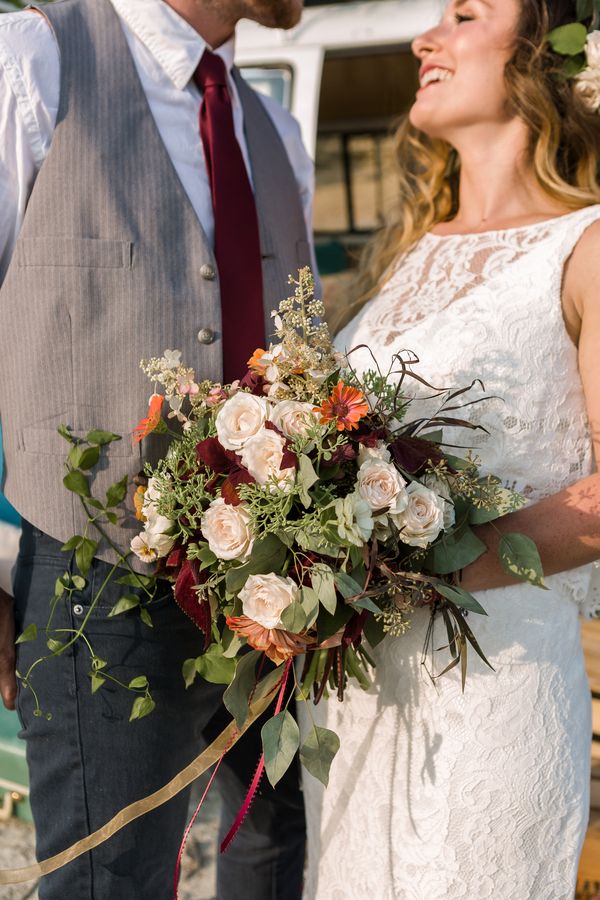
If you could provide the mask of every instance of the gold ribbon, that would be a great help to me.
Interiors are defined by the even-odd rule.
[[[188,786],[221,758],[223,754],[234,745],[250,726],[266,709],[272,701],[273,695],[271,687],[274,678],[267,676],[254,694],[262,694],[267,690],[266,695],[258,697],[250,706],[248,716],[243,726],[238,727],[233,720],[210,746],[200,754],[165,786],[149,796],[126,807],[114,816],[108,823],[92,834],[76,843],[69,848],[37,864],[17,869],[0,870],[0,885],[16,884],[36,879],[53,872],[69,863],[83,854],[99,846],[131,822],[167,802]]]

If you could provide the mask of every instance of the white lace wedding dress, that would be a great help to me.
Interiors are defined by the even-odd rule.
[[[316,720],[339,733],[342,744],[326,792],[311,776],[304,776],[310,850],[304,900],[572,900],[589,807],[590,697],[580,645],[578,613],[600,614],[598,567],[586,567],[547,579],[548,592],[521,584],[477,595],[489,618],[470,615],[469,622],[496,671],[492,673],[471,653],[465,694],[456,669],[433,685],[420,665],[428,612],[419,611],[407,636],[385,640],[377,650],[376,683],[368,693],[352,688],[342,705],[334,699],[310,711]],[[487,468],[535,502],[593,472],[593,455],[575,349],[562,324],[561,287],[565,264],[586,227],[600,218],[600,205],[535,225],[469,236],[426,236],[399,261],[383,290],[338,337],[341,350],[367,342],[385,372],[393,353],[408,348],[421,358],[417,371],[437,386],[463,386],[480,377],[488,393],[503,398],[472,407],[469,417],[483,423],[490,434],[462,432]],[[368,353],[359,350],[351,359],[358,369],[373,367]],[[437,648],[446,643],[440,629]]]

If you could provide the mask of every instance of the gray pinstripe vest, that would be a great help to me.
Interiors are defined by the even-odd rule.
[[[56,130],[50,151],[35,182],[16,249],[0,294],[0,412],[3,424],[6,466],[4,493],[20,513],[36,526],[60,541],[82,531],[85,521],[78,500],[62,486],[67,445],[55,430],[62,421],[81,436],[91,428],[109,429],[125,436],[110,447],[93,484],[97,497],[117,478],[138,473],[146,459],[130,440],[131,429],[145,412],[152,387],[139,368],[140,359],[161,355],[165,348],[179,348],[201,378],[221,379],[222,361],[219,286],[214,255],[160,137],[118,19],[108,0],[62,0],[43,9],[56,34],[61,57],[61,88]],[[283,144],[262,103],[236,72],[257,199],[263,263],[265,317],[288,292],[287,275],[310,262],[306,230],[296,182]],[[122,530],[110,529],[111,537],[126,547],[137,526],[130,513],[123,510]],[[204,328],[213,331],[216,339],[208,346],[198,342],[198,332]],[[158,451],[149,440],[142,451],[151,457]]]

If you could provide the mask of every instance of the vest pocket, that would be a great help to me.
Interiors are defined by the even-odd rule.
[[[22,238],[16,243],[15,254],[18,267],[62,267],[131,269],[133,261],[133,242],[101,239],[56,237],[38,237],[34,238]]]

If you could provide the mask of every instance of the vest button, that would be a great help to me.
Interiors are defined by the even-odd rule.
[[[216,276],[216,270],[212,265],[208,264],[203,264],[200,268],[200,274],[202,278],[206,280],[211,281],[215,280]]]
[[[212,329],[208,328],[203,328],[197,333],[197,338],[198,342],[202,344],[207,345],[211,344],[215,339],[215,333]]]

